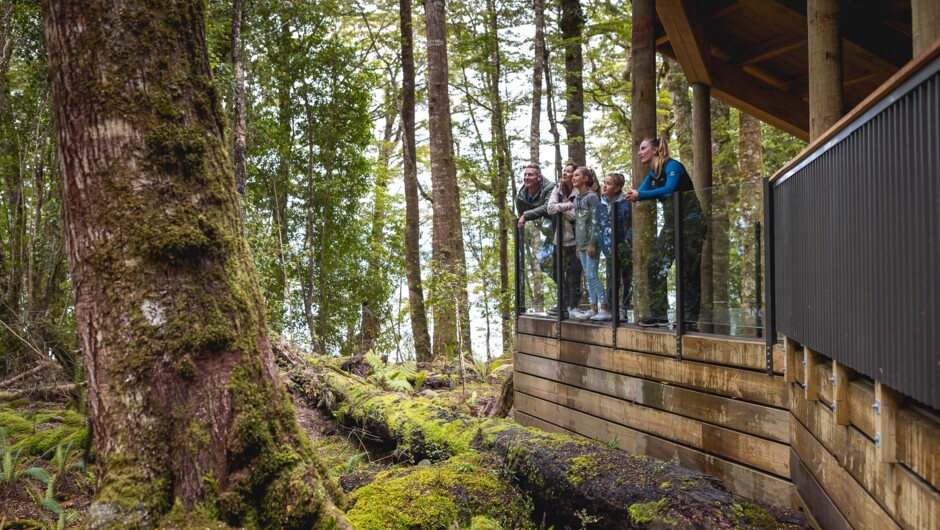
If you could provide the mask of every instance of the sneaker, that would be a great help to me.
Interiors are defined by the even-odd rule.
[[[608,321],[612,320],[612,316],[607,310],[601,309],[595,316],[591,317],[591,320],[598,321]]]
[[[668,320],[651,317],[645,317],[637,323],[640,327],[657,328],[665,328],[669,326]]]
[[[569,307],[566,313],[567,316],[574,319],[580,318],[580,316],[582,312],[577,308]]]
[[[590,319],[596,315],[597,313],[592,309],[588,309],[590,310],[579,312],[579,316],[574,317],[582,320]]]

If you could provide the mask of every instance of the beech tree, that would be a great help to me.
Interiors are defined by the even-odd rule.
[[[86,522],[89,527],[155,527],[171,509],[176,516],[196,506],[232,525],[305,528],[333,525],[349,528],[336,506],[343,496],[326,474],[297,424],[288,395],[278,382],[254,268],[244,237],[234,176],[225,148],[218,94],[212,83],[206,44],[206,3],[187,0],[157,6],[138,0],[43,0],[44,26],[50,65],[76,317],[88,379],[88,396],[98,453],[97,493]]]

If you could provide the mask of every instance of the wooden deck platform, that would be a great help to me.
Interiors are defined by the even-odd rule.
[[[547,318],[520,316],[517,328],[514,376],[516,415],[518,422],[551,431],[578,434],[718,476],[736,493],[772,505],[804,509],[811,523],[821,528],[940,528],[940,421],[932,412],[910,404],[886,388],[880,390],[881,415],[872,407],[877,389],[872,382],[853,377],[850,371],[791,341],[774,349],[772,377],[766,374],[763,342],[699,334],[683,335],[683,360],[676,359],[676,336],[672,332],[577,322],[558,322]],[[834,369],[846,383],[833,385]]]

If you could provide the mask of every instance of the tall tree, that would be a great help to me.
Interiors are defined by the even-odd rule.
[[[582,33],[585,20],[581,7],[580,0],[561,0],[561,13],[560,27],[564,41],[565,59],[566,109],[564,123],[567,134],[568,159],[580,165],[586,165],[584,115],[583,58],[582,47]]]
[[[417,160],[415,138],[415,74],[412,11],[411,0],[400,0],[400,19],[402,75],[402,107],[401,111],[403,152],[403,174],[406,208],[405,247],[406,261],[406,272],[409,289],[409,312],[416,357],[419,362],[429,362],[433,359],[421,276],[418,189],[417,174]]]
[[[530,164],[540,164],[540,126],[543,74],[545,61],[544,14],[544,0],[534,0],[535,33],[534,42],[533,74],[532,105],[530,125]]]
[[[223,139],[223,121],[207,55],[205,2],[194,0],[155,5],[139,1],[45,1],[43,8],[51,72],[76,314],[88,376],[91,418],[98,441],[98,488],[86,524],[93,528],[161,526],[161,517],[178,503],[177,512],[201,504],[214,507],[230,525],[301,528],[332,526],[349,528],[335,505],[343,496],[320,465],[296,422],[289,397],[277,379],[256,273],[243,234],[236,186]]]
[[[763,286],[756,280],[763,271],[758,269],[758,255],[763,255],[762,245],[758,245],[758,240],[763,240],[759,230],[763,222],[763,187],[761,181],[764,175],[763,152],[761,141],[761,123],[757,118],[739,111],[738,142],[740,173],[743,184],[741,195],[741,209],[746,228],[742,243],[746,253],[743,257],[741,297],[747,327],[756,325],[756,310],[763,299]]]
[[[236,187],[240,195],[244,198],[246,189],[246,128],[245,105],[245,83],[244,60],[241,37],[244,6],[244,0],[233,0],[233,5],[231,39],[231,49],[234,77],[234,87],[233,102],[234,124],[232,133],[233,139],[233,150]]]
[[[669,92],[672,105],[672,112],[676,134],[679,159],[686,168],[694,168],[693,130],[692,105],[689,93],[690,89],[688,83],[677,62],[671,59],[665,59],[668,70],[666,77],[666,87]]]
[[[434,213],[432,243],[433,304],[434,312],[434,355],[451,355],[457,352],[461,342],[463,351],[470,351],[469,307],[459,191],[456,176],[450,106],[445,5],[445,0],[428,0],[425,5],[428,59],[428,93],[432,191]]]

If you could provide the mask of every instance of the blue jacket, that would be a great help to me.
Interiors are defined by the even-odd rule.
[[[605,257],[610,255],[612,213],[616,208],[617,228],[615,237],[617,246],[624,242],[632,242],[632,210],[631,205],[621,194],[614,201],[613,206],[609,203],[606,195],[601,195],[601,202],[596,206],[594,217],[594,231],[599,246]]]
[[[638,200],[646,200],[655,199],[663,204],[664,226],[674,226],[673,194],[677,191],[684,193],[684,219],[693,219],[702,217],[702,211],[701,206],[695,193],[686,193],[684,192],[694,192],[694,185],[685,167],[677,161],[670,158],[666,162],[660,174],[656,175],[652,169],[648,173],[638,191]]]

